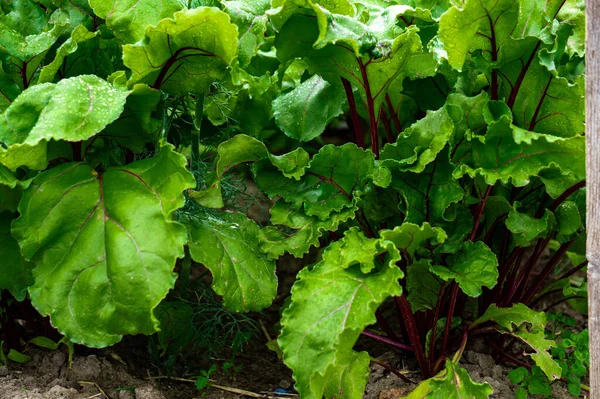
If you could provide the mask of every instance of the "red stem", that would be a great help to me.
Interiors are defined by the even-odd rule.
[[[450,333],[451,326],[452,322],[452,319],[454,312],[458,295],[459,288],[457,283],[453,282],[451,287],[452,290],[450,302],[447,316],[442,343],[440,355],[445,356],[446,349]]]
[[[388,94],[386,93],[385,99],[389,113],[390,113],[391,117],[398,134],[400,134],[402,130],[401,124],[399,118],[395,109]]]
[[[538,291],[549,276],[556,266],[562,259],[565,255],[570,247],[575,241],[575,239],[574,239],[562,244],[560,247],[550,260],[547,265],[537,278],[537,279],[534,283],[532,288],[530,288],[522,298],[522,303],[527,304]]]
[[[386,115],[383,106],[380,110],[380,117],[384,125],[384,129],[386,133],[387,142],[391,144],[395,142],[395,140],[393,136],[390,122]]]
[[[351,117],[351,122],[354,133],[355,141],[358,147],[365,149],[364,137],[361,128],[360,123],[360,119],[358,114],[355,100],[351,84],[348,80],[342,77],[341,80],[344,87],[345,92],[349,106]]]
[[[425,378],[429,378],[431,375],[431,368],[425,357],[416,325],[416,323],[408,302],[405,296],[403,295],[395,298],[397,306],[403,318],[407,331],[408,336],[416,355],[417,361]]]
[[[376,340],[390,345],[400,349],[413,352],[415,351],[413,347],[409,345],[403,344],[387,337],[371,332],[367,330],[363,330],[361,334]]]
[[[477,213],[472,231],[469,237],[469,241],[474,241],[485,207],[488,198],[490,194],[493,187],[494,186],[488,186],[481,200]]]
[[[446,284],[443,284],[440,288],[440,292],[439,292],[434,313],[433,320],[433,324],[431,332],[431,338],[430,340],[431,344],[430,348],[425,348],[426,350],[429,349],[428,357],[430,365],[434,363],[435,357],[435,351],[436,329],[439,318],[439,315],[441,311],[442,304],[442,300],[444,296],[443,294],[446,288]]]
[[[369,123],[371,143],[371,147],[372,151],[375,155],[375,159],[379,159],[378,125],[378,121],[375,115],[375,111],[374,100],[371,91],[370,85],[366,68],[366,65],[359,59],[357,59],[360,69],[364,85],[367,103],[367,109],[369,117]]]

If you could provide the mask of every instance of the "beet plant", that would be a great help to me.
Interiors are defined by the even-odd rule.
[[[474,382],[458,363],[470,338],[484,336],[497,360],[533,367],[550,381],[561,380],[566,362],[557,362],[550,353],[558,345],[545,334],[546,314],[535,310],[551,295],[579,307],[587,287],[577,272],[585,268],[584,5],[582,0],[230,0],[198,1],[10,0],[0,4],[0,286],[20,301],[26,299],[72,342],[98,348],[114,344],[127,334],[152,334],[161,328],[155,310],[176,285],[185,292],[192,268],[205,267],[212,275],[212,288],[231,312],[248,312],[268,308],[277,294],[276,260],[286,253],[302,259],[312,248],[321,247],[318,261],[300,271],[282,315],[278,344],[302,398],[362,397],[372,357],[353,348],[361,333],[415,357],[424,380],[408,398],[436,397],[487,398],[493,390],[488,384]],[[245,186],[252,184],[270,203],[268,220],[249,217],[243,209]]]

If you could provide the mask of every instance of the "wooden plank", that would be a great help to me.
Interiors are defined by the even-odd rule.
[[[587,153],[587,255],[589,260],[588,273],[589,315],[588,324],[590,335],[590,385],[591,389],[590,398],[600,398],[600,57],[600,0],[590,0],[586,2],[587,10],[586,26],[587,34],[586,69],[586,131]]]

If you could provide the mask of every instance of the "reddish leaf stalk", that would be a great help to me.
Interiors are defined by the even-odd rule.
[[[365,93],[366,93],[367,109],[369,117],[369,123],[371,143],[371,147],[372,151],[375,155],[375,159],[379,159],[379,152],[378,129],[378,119],[376,118],[375,111],[374,99],[371,90],[367,72],[366,65],[359,59],[357,59],[360,69],[364,85]]]
[[[386,114],[385,113],[383,106],[380,110],[380,117],[383,123],[386,134],[386,136],[388,143],[393,143],[396,141],[395,140],[393,136],[390,122]]]
[[[341,79],[345,92],[349,106],[350,111],[352,128],[354,132],[354,136],[356,145],[361,148],[365,149],[364,137],[361,129],[360,122],[360,118],[357,111],[356,103],[353,92],[351,84],[348,80],[342,77]]]
[[[425,356],[417,328],[416,323],[408,302],[405,296],[403,295],[394,298],[401,314],[406,327],[408,336],[416,355],[417,361],[425,378],[429,378],[431,375],[431,368],[425,357]]]
[[[430,348],[425,348],[429,350],[428,357],[429,363],[433,364],[435,357],[435,348],[436,332],[436,328],[441,310],[442,305],[443,295],[446,289],[446,284],[443,284],[440,289],[437,300],[433,318],[433,323],[431,331],[431,338],[430,340],[431,344]]]
[[[453,317],[457,299],[458,295],[459,288],[457,283],[453,282],[451,285],[451,290],[452,290],[448,312],[442,342],[440,355],[445,356],[448,341],[450,333],[452,321],[452,317]]]
[[[413,352],[415,351],[413,347],[409,345],[403,344],[387,337],[371,332],[367,330],[363,330],[361,334],[376,340],[390,345],[400,349]]]
[[[393,123],[398,134],[400,134],[402,130],[401,124],[397,113],[391,101],[390,95],[386,93],[385,99],[387,107],[392,119]]]
[[[529,303],[533,296],[537,293],[556,266],[563,258],[566,254],[571,245],[576,241],[573,239],[563,244],[560,247],[550,260],[547,265],[537,278],[530,289],[524,295],[521,302],[525,304]]]
[[[489,196],[493,187],[491,184],[490,186],[488,186],[480,202],[472,231],[469,237],[469,241],[474,241],[476,234],[478,230],[486,203]]]

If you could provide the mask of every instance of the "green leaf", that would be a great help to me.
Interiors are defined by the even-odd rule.
[[[123,62],[132,72],[130,85],[137,83],[146,83],[154,88],[161,89],[173,95],[179,95],[191,92],[200,94],[207,93],[212,83],[222,78],[237,53],[238,27],[231,23],[229,15],[215,8],[207,7],[199,7],[194,9],[176,12],[173,19],[163,19],[155,26],[149,26],[146,30],[144,39],[136,44],[128,44],[123,47]]]
[[[376,164],[373,153],[359,148],[354,144],[348,143],[341,146],[326,145],[314,156],[304,174],[299,181],[286,178],[279,172],[263,164],[257,164],[254,169],[255,180],[259,188],[265,192],[272,198],[280,195],[286,201],[292,203],[296,209],[303,209],[307,216],[315,216],[324,221],[330,218],[331,214],[354,206],[355,196],[370,181],[379,186],[386,187],[390,181],[390,175],[388,170]]]
[[[57,49],[55,57],[53,61],[42,68],[38,80],[38,84],[52,82],[56,74],[62,66],[68,56],[74,53],[78,50],[79,44],[97,36],[99,32],[89,32],[83,25],[79,25],[71,32],[71,36]]]
[[[516,210],[519,204],[517,202],[515,206],[510,212],[506,221],[506,226],[513,235],[516,246],[526,247],[531,245],[535,239],[547,237],[556,228],[556,220],[553,213],[548,210],[547,209],[541,218],[536,218],[524,213],[521,213]]]
[[[194,261],[204,264],[211,272],[213,276],[212,286],[215,292],[223,297],[224,306],[236,312],[244,312],[252,310],[260,310],[269,306],[275,297],[277,288],[277,279],[275,275],[275,263],[269,260],[260,250],[258,237],[260,228],[243,214],[226,212],[215,216],[207,215],[197,218],[190,218],[188,222],[190,253]]]
[[[382,150],[380,158],[385,166],[392,168],[395,167],[402,171],[408,171],[419,173],[423,171],[427,165],[433,161],[446,145],[453,132],[454,124],[445,108],[435,111],[428,111],[426,116],[409,127],[399,135],[395,144],[386,144]]]
[[[404,223],[401,225],[396,227],[392,230],[383,230],[380,234],[382,239],[392,241],[403,255],[407,255],[412,260],[418,247],[421,245],[426,243],[437,244],[444,242],[447,237],[445,232],[440,227],[432,227],[429,223],[425,223],[421,226],[411,223]]]
[[[496,323],[501,327],[500,332],[511,335],[519,339],[532,348],[534,352],[528,354],[551,381],[561,377],[562,370],[560,366],[552,357],[548,351],[551,348],[556,346],[555,342],[545,338],[546,315],[542,312],[536,312],[521,304],[514,305],[510,308],[499,308],[492,304],[481,317],[470,326],[470,330],[479,325],[486,322],[492,321]]]
[[[358,264],[362,272],[366,274],[376,268],[376,264],[372,254],[375,253],[383,253],[388,250],[392,253],[396,253],[397,249],[391,241],[366,238],[358,227],[352,227],[344,233],[344,238],[331,244],[323,256],[324,263],[332,263],[345,268]],[[392,256],[384,266],[394,267],[398,257]]]
[[[143,84],[138,84],[133,86],[125,104],[124,109],[120,116],[113,122],[108,125],[100,134],[101,137],[113,139],[119,142],[120,144],[136,153],[143,152],[146,143],[156,142],[159,134],[163,126],[163,121],[152,116],[161,100],[161,92],[151,88]]]
[[[392,34],[387,30],[381,30],[381,24],[365,25],[359,17],[353,17],[353,12],[348,14],[336,13],[326,9],[327,5],[303,1],[307,6],[288,18],[275,39],[277,57],[285,66],[297,58],[303,58],[307,63],[311,72],[317,73],[331,83],[338,83],[341,77],[347,79],[356,87],[366,104],[372,104],[374,114],[376,118],[390,86],[395,80],[406,76],[405,67],[415,54],[421,53],[422,47],[416,27],[409,27],[398,35]],[[313,10],[314,16],[306,10]]]
[[[438,320],[435,329],[435,340],[433,343],[431,340],[433,329],[428,331],[426,335],[425,347],[426,353],[430,353],[428,352],[431,351],[431,344],[435,345],[435,342],[441,337],[444,330],[447,318],[443,317]],[[450,328],[453,329],[461,325],[462,321],[461,317],[453,317]]]
[[[440,291],[443,284],[438,277],[430,271],[432,261],[429,259],[422,259],[415,262],[406,269],[406,288],[408,292],[407,298],[411,306],[413,312],[423,311],[429,309],[435,309]]]
[[[11,214],[3,211],[0,215],[0,289],[7,289],[19,302],[25,299],[28,287],[33,283],[33,278],[31,272],[33,266],[21,256],[19,246],[17,242],[10,233],[11,223],[15,217]]]
[[[44,315],[49,315],[54,326],[74,342],[100,348],[118,342],[124,334],[153,333],[158,329],[158,321],[153,315],[153,311],[174,285],[175,277],[172,272],[177,258],[182,257],[186,234],[184,226],[171,220],[171,214],[184,203],[182,191],[195,185],[193,177],[185,168],[186,158],[173,152],[171,146],[164,146],[155,157],[135,162],[126,166],[109,168],[98,173],[88,165],[80,163],[68,163],[41,173],[25,191],[19,209],[21,216],[11,224],[13,236],[18,240],[24,258],[31,261],[35,267],[33,273],[35,284],[28,288],[33,305]]]
[[[510,182],[518,188],[527,185],[531,179],[542,171],[557,167],[561,169],[563,175],[574,175],[579,181],[585,177],[585,140],[583,136],[577,136],[568,138],[536,133],[524,130],[513,125],[508,108],[502,102],[490,103],[489,112],[489,125],[486,135],[474,135],[467,137],[472,148],[472,159],[463,161],[454,172],[454,176],[458,178],[466,174],[472,177],[482,175],[489,186],[499,180],[504,183]],[[563,179],[567,184],[563,184],[562,192],[568,189],[568,179]],[[556,186],[555,190],[560,191]]]
[[[403,172],[394,172],[391,186],[399,192],[403,198],[407,222],[419,224],[427,221],[440,223],[445,221],[454,222],[456,216],[452,211],[451,205],[457,203],[465,197],[465,191],[453,176],[454,166],[448,162],[448,150],[444,149],[432,163],[426,166],[421,173]]]
[[[134,43],[144,38],[144,33],[148,26],[156,26],[163,18],[171,18],[175,12],[179,11],[186,8],[186,1],[182,0],[162,0],[158,2],[151,0],[127,0],[123,1],[115,0],[89,0],[90,5],[97,16],[106,20],[107,27],[112,30],[117,37],[126,43]]]
[[[85,75],[63,80],[56,84],[49,83],[33,86],[24,91],[8,108],[0,120],[0,142],[5,148],[0,150],[0,162],[11,169],[23,165],[42,170],[45,166],[45,141],[54,140],[79,141],[84,140],[98,133],[121,114],[129,92],[114,87],[105,81],[93,75]],[[17,161],[22,156],[22,162]]]
[[[275,259],[287,252],[300,259],[312,246],[319,247],[320,245],[319,238],[328,231],[336,231],[341,224],[353,218],[357,208],[355,207],[344,210],[338,213],[334,213],[326,220],[322,221],[313,216],[308,216],[301,211],[296,210],[287,203],[283,201],[278,201],[270,210],[272,226],[268,226],[262,229],[260,233],[260,242],[261,248],[271,259]],[[286,229],[279,229],[278,226],[287,227],[293,229],[291,232]]]
[[[278,156],[270,154],[264,143],[252,137],[240,134],[220,144],[217,150],[218,157],[216,163],[216,172],[213,177],[208,179],[207,187],[202,190],[191,193],[191,197],[204,206],[219,208],[223,207],[221,192],[221,180],[224,174],[233,168],[241,164],[252,163],[265,159],[267,159],[286,177],[298,179],[302,176],[309,162],[309,155],[304,149],[299,148],[289,153]]]
[[[523,88],[517,97],[513,109],[514,123],[518,126],[528,130],[560,137],[572,137],[585,134],[585,84],[583,75],[578,76],[572,83],[565,78],[555,76],[547,71],[541,64],[537,63],[531,66],[522,84]],[[566,102],[569,106],[565,107]]]
[[[508,372],[508,376],[510,380],[513,384],[518,384],[525,380],[526,377],[530,375],[529,370],[524,367],[518,367],[518,368],[511,370]]]
[[[483,286],[491,289],[496,285],[498,277],[498,261],[495,255],[485,243],[481,242],[474,243],[467,240],[463,245],[459,252],[446,258],[448,267],[433,265],[430,270],[439,277],[446,281],[453,279],[458,283],[462,291],[469,296],[474,297],[481,295]]]
[[[487,398],[492,394],[493,390],[489,384],[485,383],[478,383],[473,381],[466,370],[448,360],[446,360],[445,369],[435,376],[420,383],[409,395],[404,397],[406,399],[418,399],[429,398],[434,399],[438,398],[459,399],[482,399]]]
[[[297,390],[303,398],[340,397],[361,397],[368,378],[368,354],[354,352],[352,348],[363,328],[375,322],[375,310],[389,296],[400,295],[401,289],[398,280],[403,274],[394,263],[400,258],[392,243],[381,240],[360,238],[369,245],[341,254],[340,250],[347,248],[346,237],[327,250],[322,261],[301,271],[292,290],[292,304],[284,311],[281,323],[283,327],[278,342],[284,353],[284,362],[293,370]],[[388,249],[386,262],[365,274],[358,262],[372,262]],[[363,235],[355,230],[351,230],[350,236]],[[317,291],[319,300],[314,302]]]
[[[32,360],[31,356],[28,355],[20,352],[13,349],[10,349],[8,355],[7,353],[7,358],[12,361],[23,364],[28,362]]]
[[[443,46],[450,66],[460,71],[469,58],[484,58],[489,63],[506,62],[517,58],[526,52],[532,42],[523,40],[517,41],[512,38],[517,22],[519,8],[513,0],[501,0],[494,3],[483,2],[476,0],[468,0],[463,3],[457,3],[441,16],[439,23],[439,38]]]
[[[27,1],[20,1],[7,4],[8,8],[13,10],[0,15],[0,49],[23,63],[21,67],[25,68],[28,78],[31,74],[27,64],[31,62],[35,69],[42,59],[36,56],[40,55],[49,49],[67,29],[69,25],[65,19],[57,18],[48,18],[48,14],[37,4]]]
[[[343,113],[342,106],[346,97],[342,85],[331,85],[321,77],[317,75],[313,76],[291,91],[283,94],[273,101],[273,111],[276,123],[287,136],[300,141],[309,141],[319,136],[333,119]]]
[[[258,51],[260,46],[265,42],[268,18],[265,13],[271,6],[271,0],[222,0],[221,2],[224,11],[230,15],[232,22],[236,24],[239,28],[238,49],[238,60],[241,67],[246,68]]]

